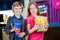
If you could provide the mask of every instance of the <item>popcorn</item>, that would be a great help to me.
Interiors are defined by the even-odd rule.
[[[41,31],[45,30],[45,26],[48,22],[48,18],[43,16],[39,16],[35,18],[35,23],[36,25],[40,25],[39,30]]]

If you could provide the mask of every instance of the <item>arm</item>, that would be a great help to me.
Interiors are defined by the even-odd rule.
[[[39,26],[38,28],[36,24],[31,30],[30,28],[30,24],[27,24],[27,29],[29,34],[34,32],[35,31],[39,29]]]
[[[10,16],[7,21],[6,27],[5,28],[5,32],[8,34],[12,33],[15,28],[11,28],[13,27],[12,22],[12,20]]]
[[[27,18],[27,29],[29,34],[32,33],[38,29],[37,25],[33,25],[35,26],[31,29],[30,28],[31,21],[30,18]]]
[[[28,34],[27,27],[27,22],[25,18],[23,26],[23,33],[24,31],[26,36]]]
[[[21,32],[19,37],[24,37],[28,34],[26,24],[26,20],[24,19],[22,23],[22,32]]]
[[[7,34],[11,33],[11,25],[9,24],[11,24],[10,20],[10,16],[7,21],[6,28],[5,26],[5,31]]]

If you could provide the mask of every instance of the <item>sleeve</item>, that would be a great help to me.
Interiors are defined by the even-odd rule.
[[[6,27],[5,28],[5,32],[8,34],[12,33],[11,32],[11,25],[9,24],[11,24],[10,20],[11,22],[10,16],[7,21]]]
[[[27,18],[27,24],[30,24],[30,18]]]
[[[27,27],[27,20],[25,18],[23,25],[23,33],[24,31],[26,36],[28,34]]]

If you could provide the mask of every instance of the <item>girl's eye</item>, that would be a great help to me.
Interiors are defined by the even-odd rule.
[[[33,10],[33,8],[30,8],[30,10]]]
[[[35,7],[34,9],[36,9]]]
[[[38,8],[30,8],[30,10],[36,9]]]

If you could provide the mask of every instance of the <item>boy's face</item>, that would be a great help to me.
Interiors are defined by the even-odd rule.
[[[16,16],[17,15],[21,15],[22,11],[22,10],[21,6],[15,6],[13,9],[13,10]]]

